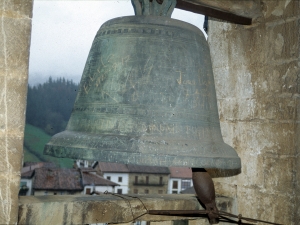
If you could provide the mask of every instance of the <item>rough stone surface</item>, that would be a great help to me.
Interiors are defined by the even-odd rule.
[[[23,154],[23,134],[25,117],[26,99],[28,70],[31,24],[32,8],[33,0],[2,0],[0,3],[0,156],[0,224],[16,224],[18,216],[18,197],[20,177],[20,172]]]
[[[300,49],[299,45],[300,23],[300,1],[271,1],[265,0],[261,2],[262,16],[256,20],[254,24],[250,26],[235,25],[214,20],[209,23],[208,41],[209,41],[215,79],[222,133],[225,141],[236,149],[242,161],[242,167],[240,175],[224,178],[215,178],[216,190],[218,194],[237,198],[237,211],[247,217],[271,221],[283,224],[298,224],[300,203],[299,198],[300,193],[299,182],[300,178],[299,141],[300,130],[299,125],[299,108],[300,86],[299,78],[300,64],[299,55]]]
[[[103,223],[107,222],[112,223],[131,223],[134,219],[138,220],[155,222],[188,219],[196,219],[192,217],[182,217],[155,215],[146,214],[147,210],[194,210],[203,209],[194,195],[158,195],[131,195],[117,195],[105,194],[98,196],[84,196],[80,195],[66,196],[24,196],[20,197],[19,206],[19,219],[18,224],[82,224]],[[233,206],[233,198],[218,197],[216,200],[218,206],[222,211],[232,212]]]

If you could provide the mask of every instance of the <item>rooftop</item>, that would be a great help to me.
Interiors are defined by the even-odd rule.
[[[192,170],[190,168],[186,167],[172,167],[168,168],[170,169],[170,174],[171,172],[170,177],[173,178],[180,178],[191,179],[192,177]]]
[[[113,182],[106,179],[95,174],[92,174],[88,172],[84,171],[82,171],[82,182],[84,186],[87,185],[105,186],[119,186],[119,184]]]
[[[144,173],[161,174],[170,174],[169,168],[167,167],[148,166],[134,165],[127,164],[128,168],[131,173]]]
[[[81,179],[80,173],[78,170],[74,169],[50,168],[38,168],[36,169],[35,170],[35,179],[33,183],[33,188],[37,190],[79,190],[77,191],[83,190],[83,186],[82,186],[80,181]]]
[[[128,173],[129,171],[126,165],[127,164],[115,163],[104,162],[100,162],[98,163],[100,171],[103,172],[113,172],[124,173]]]
[[[170,174],[168,167],[147,166],[135,165],[127,164],[115,163],[103,162],[99,162],[99,167],[101,172],[111,173],[115,172],[116,173],[143,173],[162,174]]]

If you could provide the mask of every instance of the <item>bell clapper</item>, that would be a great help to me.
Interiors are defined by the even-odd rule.
[[[207,171],[203,168],[192,168],[192,177],[194,188],[198,198],[202,204],[204,204],[205,207],[208,212],[208,216],[210,224],[218,224],[219,222],[218,217],[219,219],[219,212],[216,205],[215,198],[215,190],[213,181],[211,177]]]

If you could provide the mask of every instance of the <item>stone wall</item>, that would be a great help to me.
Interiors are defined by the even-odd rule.
[[[16,224],[18,216],[18,197],[20,177],[20,172],[23,153],[23,134],[25,117],[27,86],[29,51],[31,28],[32,7],[33,3],[32,0],[1,0],[0,3],[0,91],[0,224]]]
[[[222,132],[224,141],[235,148],[242,160],[242,170],[239,175],[227,178],[215,178],[216,189],[218,193],[227,196],[237,198],[237,211],[245,216],[265,220],[273,221],[284,224],[299,224],[295,221],[300,221],[300,172],[299,149],[300,134],[299,129],[299,116],[300,78],[299,72],[300,64],[299,55],[300,1],[282,0],[275,1],[263,0],[261,4],[263,16],[259,18],[250,26],[236,25],[218,21],[212,19],[209,24],[208,40],[211,47],[211,54],[215,79]]]

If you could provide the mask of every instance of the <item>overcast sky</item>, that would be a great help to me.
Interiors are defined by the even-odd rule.
[[[81,77],[84,66],[93,40],[96,33],[102,24],[108,20],[117,17],[130,15],[134,15],[133,9],[130,0],[115,1],[111,0],[78,1],[80,0],[66,1],[61,0],[59,1],[49,1],[34,0],[32,27],[29,74],[29,83],[32,85],[45,82],[49,76],[55,77],[63,77],[71,79],[75,82],[79,82]],[[204,17],[201,15],[176,9],[171,17],[191,23],[202,29]]]

